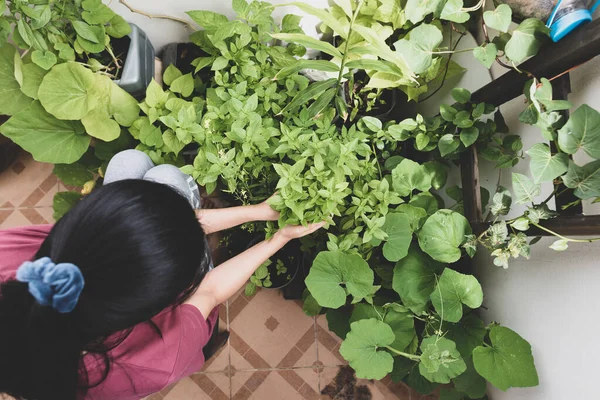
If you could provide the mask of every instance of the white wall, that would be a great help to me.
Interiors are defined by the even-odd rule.
[[[495,320],[512,328],[526,338],[532,345],[540,380],[540,387],[528,389],[511,389],[505,393],[489,388],[493,400],[560,400],[599,399],[596,379],[600,371],[600,341],[595,339],[600,329],[600,265],[598,261],[600,254],[600,244],[571,245],[566,252],[558,253],[547,248],[553,240],[543,240],[533,247],[530,261],[513,261],[508,271],[495,267],[484,250],[478,253],[475,263],[484,288],[485,297],[484,304],[488,309],[483,316],[488,320]],[[112,0],[111,6],[129,21],[138,24],[149,36],[158,52],[166,43],[186,41],[190,31],[177,22],[149,18],[131,13],[116,0]],[[129,4],[148,13],[164,14],[187,19],[186,10],[205,9],[233,16],[229,0],[210,1],[186,0],[129,0]],[[600,110],[600,59],[596,59],[571,73],[573,93],[569,99],[577,105],[585,103]],[[521,124],[517,117],[523,107],[523,98],[518,98],[502,107],[507,122],[513,133],[522,134],[526,149],[541,139],[537,129]],[[493,166],[484,163],[481,176],[483,185],[492,191],[499,176]],[[278,18],[290,12],[301,15],[300,11],[285,7],[274,12]],[[527,159],[515,168],[515,172],[528,173]],[[586,204],[585,211],[590,214],[600,213],[600,204],[593,208]],[[307,18],[304,22],[306,31],[312,29],[317,21]],[[502,184],[510,188],[510,173],[503,173]],[[323,8],[328,0],[311,0],[312,5]],[[552,188],[547,184],[541,196],[545,198]],[[495,68],[492,73],[497,77],[503,70]],[[272,3],[284,3],[288,0],[273,0]]]

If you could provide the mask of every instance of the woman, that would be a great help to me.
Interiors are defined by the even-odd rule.
[[[138,399],[160,390],[171,383],[200,370],[205,360],[203,349],[209,341],[218,318],[217,306],[236,293],[259,266],[289,241],[316,231],[322,224],[307,227],[285,227],[274,236],[213,269],[204,235],[251,221],[277,219],[278,215],[266,204],[217,210],[193,210],[201,204],[198,192],[190,177],[171,166],[155,167],[144,153],[128,151],[115,156],[107,169],[104,186],[82,200],[54,226],[36,226],[0,231],[0,391],[19,399],[37,400],[52,399]]]

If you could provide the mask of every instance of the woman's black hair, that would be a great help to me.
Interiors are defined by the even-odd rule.
[[[0,391],[18,399],[37,400],[74,400],[88,388],[100,384],[107,376],[110,368],[109,351],[123,341],[135,325],[147,321],[168,307],[180,304],[194,292],[207,272],[209,261],[205,255],[205,235],[189,202],[166,185],[138,180],[129,180],[110,184],[91,193],[55,224],[34,258],[49,257],[56,263],[73,263],[79,267],[85,279],[85,285],[76,308],[69,314],[60,314],[52,308],[39,305],[29,293],[27,284],[15,281],[6,282],[0,286]],[[82,363],[84,351],[106,365],[100,377],[89,378]]]

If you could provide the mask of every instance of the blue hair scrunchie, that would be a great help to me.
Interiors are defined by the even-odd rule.
[[[45,257],[32,262],[24,262],[18,269],[16,275],[17,280],[28,284],[29,291],[39,304],[46,306],[50,306],[60,313],[70,313],[76,306],[84,286],[84,279],[80,270],[76,265],[69,263],[54,264],[49,257]]]

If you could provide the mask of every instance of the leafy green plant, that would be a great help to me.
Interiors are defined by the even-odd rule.
[[[13,0],[4,2],[0,7],[0,13],[4,14],[0,19],[0,48],[10,40],[23,50],[31,51],[31,61],[43,70],[48,70],[58,63],[72,61],[84,61],[96,70],[116,76],[121,68],[121,64],[110,43],[110,38],[121,38],[131,33],[131,28],[127,22],[99,0],[79,0],[57,1],[42,0],[34,1]],[[103,66],[97,55],[104,52],[109,55],[110,63]],[[15,29],[10,27],[15,23]]]

